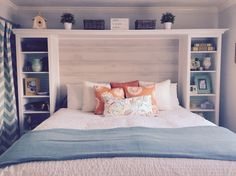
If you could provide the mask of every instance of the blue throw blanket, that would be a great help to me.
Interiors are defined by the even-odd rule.
[[[26,134],[22,137],[0,157],[0,167],[8,166],[8,165],[26,162],[35,161],[67,160],[93,158],[127,157],[155,157],[178,158],[196,158],[203,159],[226,160],[236,160],[236,135],[232,132],[224,128],[212,126],[206,127],[192,127],[168,129],[159,129],[139,127],[123,128],[96,130],[82,130],[60,129],[54,129],[39,131],[33,131]]]

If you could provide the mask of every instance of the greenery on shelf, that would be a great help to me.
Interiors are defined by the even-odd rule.
[[[75,22],[74,15],[70,13],[64,13],[61,17],[61,23],[70,23],[74,24]]]
[[[163,12],[161,20],[161,24],[168,22],[174,23],[175,19],[175,17],[172,13],[168,12],[164,13]]]

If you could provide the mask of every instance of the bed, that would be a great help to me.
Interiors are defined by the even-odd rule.
[[[99,175],[103,176],[108,175],[159,175],[163,176],[184,175],[196,175],[232,176],[236,175],[236,162],[232,161],[201,159],[179,158],[151,157],[106,157],[104,158],[97,158],[79,159],[55,161],[37,161],[11,165],[0,169],[0,176],[4,175],[25,176],[29,175],[40,176],[48,175],[52,176],[69,175]],[[214,124],[197,115],[192,113],[180,106],[174,110],[164,111],[159,112],[158,116],[151,116],[147,117],[139,116],[122,116],[109,118],[96,115],[92,113],[88,113],[77,110],[65,108],[58,111],[47,120],[37,127],[34,131],[44,131],[50,129],[78,129],[88,131],[110,129],[117,129],[137,127],[163,129],[182,129],[190,127],[195,127],[199,126],[204,127],[216,127]]]

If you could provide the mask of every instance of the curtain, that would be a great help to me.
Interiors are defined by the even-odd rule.
[[[0,155],[15,142],[18,138],[19,133],[18,132],[18,122],[16,106],[15,91],[14,87],[13,68],[12,63],[11,44],[10,39],[12,31],[12,25],[0,19]]]

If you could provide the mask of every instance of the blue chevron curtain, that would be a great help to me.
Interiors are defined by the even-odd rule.
[[[11,47],[11,43],[10,39],[12,31],[12,26],[11,24],[0,19],[0,154],[2,154],[6,149],[12,145],[14,141],[18,138],[18,122],[16,106],[15,91],[14,86],[13,73],[12,58]]]

